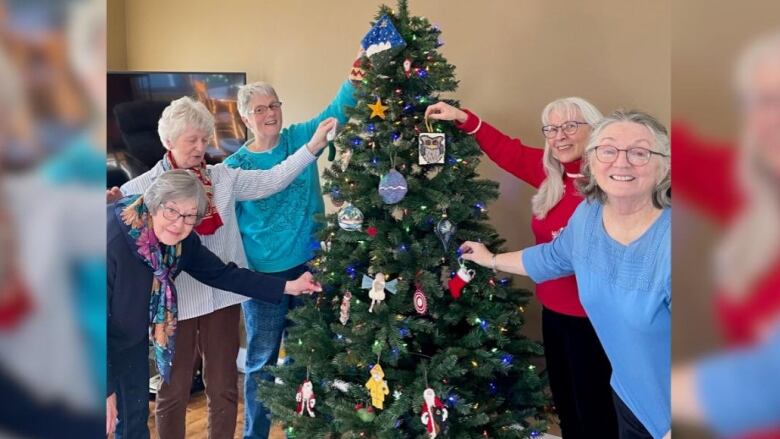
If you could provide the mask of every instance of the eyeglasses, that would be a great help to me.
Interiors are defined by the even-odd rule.
[[[183,218],[185,224],[190,225],[196,225],[200,221],[201,217],[196,214],[190,214],[186,215],[181,213],[173,208],[162,205],[163,213],[163,217],[169,220],[174,222],[179,220],[179,218]]]
[[[573,135],[577,130],[580,125],[590,125],[586,122],[572,121],[567,121],[559,125],[546,125],[542,127],[542,131],[545,137],[549,139],[553,138],[557,135],[559,130],[563,130],[566,135]]]
[[[282,106],[282,102],[271,102],[268,106],[263,105],[259,105],[252,110],[248,111],[248,114],[261,115],[265,113],[268,109],[275,110],[279,110]]]
[[[668,157],[668,155],[657,152],[641,147],[632,147],[625,149],[620,149],[612,145],[599,145],[595,147],[596,158],[601,162],[608,164],[613,163],[617,160],[620,152],[625,152],[628,162],[634,166],[642,166],[646,165],[654,154],[664,157]]]

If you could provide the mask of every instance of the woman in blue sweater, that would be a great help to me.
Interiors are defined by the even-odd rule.
[[[465,242],[462,246],[463,258],[493,269],[530,276],[536,283],[572,274],[576,275],[581,301],[614,369],[611,380],[621,439],[661,438],[670,434],[671,269],[671,201],[669,191],[671,180],[671,156],[669,139],[666,128],[651,116],[643,113],[618,111],[607,117],[594,129],[586,149],[583,170],[585,177],[579,188],[586,199],[578,207],[565,228],[554,241],[516,252],[494,255],[481,243]]]
[[[240,268],[233,263],[227,264],[202,245],[197,235],[191,232],[207,210],[208,200],[205,189],[198,179],[185,170],[172,170],[159,176],[141,196],[130,196],[108,206],[107,219],[108,292],[107,321],[108,338],[107,391],[107,432],[113,431],[116,419],[116,439],[148,438],[148,346],[150,333],[154,347],[156,361],[160,370],[173,359],[178,311],[174,280],[183,270],[206,285],[278,304],[285,295],[296,295],[321,289],[310,273],[305,273],[295,280],[289,281]]]

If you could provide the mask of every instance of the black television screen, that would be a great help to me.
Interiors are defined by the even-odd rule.
[[[215,117],[215,129],[207,153],[210,162],[217,162],[238,149],[246,141],[246,131],[237,109],[237,89],[246,83],[246,74],[238,72],[151,72],[111,71],[107,75],[108,144],[111,151],[125,151],[149,167],[162,157],[162,145],[157,136],[156,128],[162,109],[175,99],[186,95],[203,103]]]

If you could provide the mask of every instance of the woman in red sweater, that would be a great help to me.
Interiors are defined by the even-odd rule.
[[[504,134],[469,111],[456,108],[443,102],[428,106],[425,115],[432,119],[455,121],[459,129],[473,135],[485,153],[501,167],[539,190],[532,199],[532,228],[537,244],[549,242],[557,237],[582,199],[574,184],[579,175],[581,159],[592,127],[602,118],[602,114],[590,103],[581,98],[569,97],[550,102],[542,112],[542,131],[546,140],[544,149],[530,147]],[[571,276],[537,284],[536,294],[543,306],[542,324],[547,369],[553,398],[559,418],[564,439],[589,438],[617,438],[617,426],[610,385],[611,367],[593,328],[579,300],[575,276]]]

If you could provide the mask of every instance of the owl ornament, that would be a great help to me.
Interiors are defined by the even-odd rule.
[[[384,273],[377,273],[374,279],[372,279],[365,274],[362,279],[362,289],[369,289],[369,298],[372,300],[369,308],[369,312],[373,312],[374,307],[376,306],[385,299],[385,290],[386,290],[394,294],[397,292],[397,280],[386,282]]]
[[[433,132],[433,128],[426,117],[425,121],[428,132],[420,133],[418,137],[418,163],[422,165],[443,164],[445,160],[446,148],[446,141],[445,134]]]

